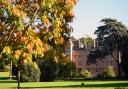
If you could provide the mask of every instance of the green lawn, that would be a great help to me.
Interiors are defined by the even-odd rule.
[[[64,81],[48,82],[33,82],[25,83],[21,83],[21,89],[128,89],[128,81],[95,81],[97,80],[91,81],[87,81],[87,80],[85,81]],[[17,84],[16,80],[9,80],[7,76],[10,75],[6,72],[0,72],[0,89],[16,89],[17,85]],[[81,85],[82,82],[84,82],[84,85]]]

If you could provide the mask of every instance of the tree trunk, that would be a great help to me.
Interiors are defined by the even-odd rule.
[[[122,76],[121,71],[121,55],[118,54],[117,57],[118,55],[117,59],[111,52],[111,55],[114,59],[117,64],[118,70],[118,77],[120,80]]]
[[[123,60],[121,66],[124,73],[124,78],[127,79],[128,79],[128,58],[123,58]]]
[[[123,69],[125,79],[128,79],[128,52],[127,54],[128,50],[128,49],[126,50],[127,49],[123,50],[122,60],[121,65],[122,71]]]
[[[18,89],[20,89],[20,70],[18,70]]]
[[[122,77],[121,71],[121,67],[120,63],[117,63],[118,67],[118,78],[121,79]]]
[[[125,79],[128,79],[128,72],[125,72]]]
[[[9,76],[11,81],[12,77],[12,62],[11,60],[10,67],[10,75]]]

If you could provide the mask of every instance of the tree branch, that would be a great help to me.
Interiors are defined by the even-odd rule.
[[[24,34],[29,27],[34,21],[36,17],[37,16],[40,9],[38,5],[37,8],[37,9],[32,20],[30,22],[25,28],[23,34]]]
[[[118,64],[119,62],[117,58],[116,60],[116,57],[112,54],[114,53],[110,53],[110,54],[114,59]]]
[[[8,41],[9,41],[14,30],[14,25],[10,33],[10,34],[5,42],[3,46],[0,50],[0,55],[1,55],[4,48],[8,43]]]

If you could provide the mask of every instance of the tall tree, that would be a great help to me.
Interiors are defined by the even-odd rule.
[[[94,46],[94,42],[93,38],[92,38],[88,36],[89,37],[83,37],[80,39],[83,44],[88,47],[93,47]]]
[[[95,33],[97,36],[100,43],[101,43],[102,49],[101,53],[103,57],[104,56],[110,54],[113,56],[118,65],[119,76],[121,77],[121,69],[123,70],[126,76],[127,76],[127,74],[126,69],[128,72],[128,65],[126,65],[127,59],[128,58],[127,55],[128,47],[127,49],[128,44],[127,42],[128,38],[128,34],[127,27],[123,24],[122,23],[117,21],[117,20],[109,18],[104,18],[106,19],[102,19],[101,22],[105,23],[103,25],[98,27],[98,28],[95,32]],[[114,50],[115,51],[119,53],[116,55],[113,54]],[[118,58],[116,57],[117,55],[118,57]],[[107,50],[105,51],[102,50]],[[125,63],[125,68],[124,66]]]
[[[16,65],[20,67],[19,65],[28,61],[32,61],[32,57],[44,56],[44,53],[51,49],[55,49],[55,52],[59,53],[61,53],[57,51],[62,47],[63,48],[70,36],[71,29],[72,29],[69,23],[73,21],[74,14],[73,13],[73,9],[74,5],[78,2],[75,0],[0,0],[0,57],[2,57],[2,54],[5,53],[9,56]]]

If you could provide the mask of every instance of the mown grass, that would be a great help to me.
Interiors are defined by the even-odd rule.
[[[115,81],[117,80],[111,81],[106,81],[96,80],[92,81],[91,79],[91,81],[87,80],[83,81],[75,81],[71,80],[73,81],[69,80],[71,81],[63,81],[47,82],[30,82],[22,83],[20,84],[21,88],[22,89],[128,89],[128,81]],[[17,87],[17,81],[15,80],[9,80],[9,73],[5,72],[0,72],[0,89],[16,89]],[[81,83],[84,83],[84,85],[81,85]]]

